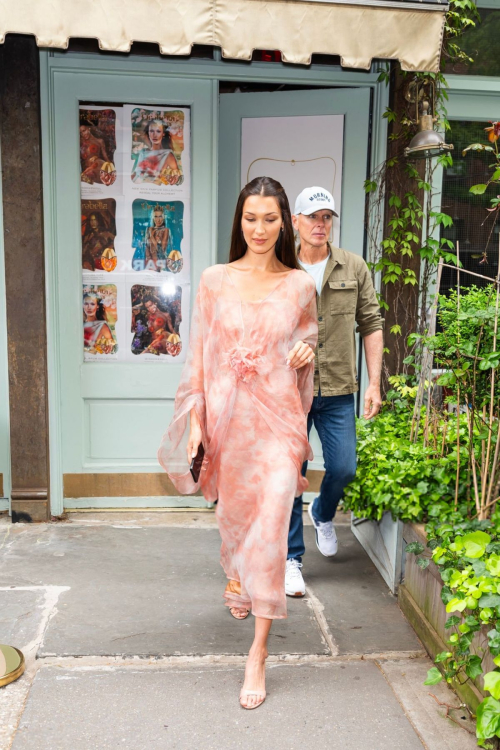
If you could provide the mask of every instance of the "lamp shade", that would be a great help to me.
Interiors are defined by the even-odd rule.
[[[447,144],[443,139],[441,135],[433,130],[421,130],[413,137],[409,145],[404,152],[406,157],[417,158],[431,158],[453,150],[453,144]]]

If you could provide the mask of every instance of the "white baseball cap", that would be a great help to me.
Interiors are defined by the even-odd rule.
[[[331,210],[334,216],[338,217],[338,214],[335,210],[335,205],[334,198],[328,190],[317,186],[305,188],[296,198],[294,215],[300,214],[309,215],[317,211],[326,209]]]

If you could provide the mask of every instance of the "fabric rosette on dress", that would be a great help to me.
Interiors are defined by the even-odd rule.
[[[239,381],[248,385],[252,384],[257,376],[267,374],[272,370],[273,366],[271,362],[263,356],[260,350],[254,351],[244,346],[238,345],[229,351],[224,353],[222,357],[222,365],[231,370],[236,383]]]

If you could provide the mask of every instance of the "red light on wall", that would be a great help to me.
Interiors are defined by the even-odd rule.
[[[266,62],[282,62],[281,53],[279,50],[264,50],[259,52],[259,60]]]

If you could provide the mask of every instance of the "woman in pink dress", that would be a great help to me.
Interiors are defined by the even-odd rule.
[[[220,561],[229,581],[223,596],[234,618],[243,620],[251,611],[255,618],[255,636],[247,661],[240,701],[243,708],[256,708],[265,700],[265,659],[272,620],[287,617],[284,584],[288,528],[294,497],[302,493],[308,482],[301,475],[302,462],[311,457],[306,420],[313,398],[314,347],[317,341],[316,291],[313,279],[297,266],[289,203],[281,184],[262,176],[249,183],[239,196],[233,225],[229,264],[212,266],[203,272],[193,312],[189,350],[175,401],[175,414],[159,449],[158,458],[180,493],[192,493],[200,487],[207,501],[217,502],[216,513],[222,541]],[[202,443],[205,453],[199,480],[195,485],[188,467]]]

